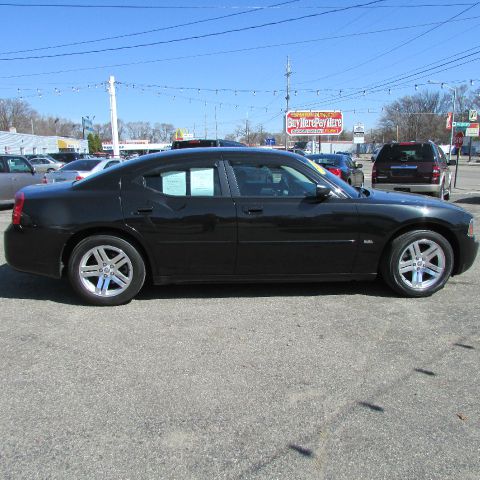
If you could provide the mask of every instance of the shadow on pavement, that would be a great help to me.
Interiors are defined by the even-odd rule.
[[[64,304],[82,304],[81,300],[76,296],[66,281],[59,280],[18,272],[6,264],[0,265],[0,298],[17,299],[46,300]]]
[[[472,196],[470,197],[462,198],[454,201],[453,203],[465,204],[476,205],[480,205],[480,196]]]
[[[149,284],[145,285],[141,292],[136,296],[136,300],[214,298],[244,298],[267,297],[323,296],[362,295],[377,297],[397,298],[396,294],[389,289],[382,281],[378,280],[370,282],[303,283],[226,285],[211,284],[205,285],[184,285],[156,286]],[[79,305],[85,304],[74,292],[66,279],[60,280],[17,272],[5,263],[0,268],[0,298],[19,299],[46,300],[64,304]]]

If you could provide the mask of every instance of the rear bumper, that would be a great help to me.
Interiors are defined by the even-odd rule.
[[[375,189],[386,191],[399,191],[415,193],[421,193],[438,194],[441,189],[441,184],[408,184],[394,183],[396,184],[388,183],[376,183],[371,186]]]
[[[60,279],[63,267],[61,259],[64,246],[68,238],[67,234],[58,230],[37,228],[33,227],[24,227],[10,224],[4,234],[4,241],[5,257],[8,264],[15,269],[24,272],[31,273]]]

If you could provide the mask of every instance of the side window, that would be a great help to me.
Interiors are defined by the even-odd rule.
[[[26,162],[23,158],[17,157],[11,157],[6,160],[11,173],[26,173],[26,172],[30,173],[31,171],[31,167]]]
[[[440,161],[442,164],[446,164],[447,162],[446,156],[445,155],[441,147],[437,147],[439,155]]]
[[[222,195],[218,170],[217,167],[192,167],[190,168],[162,169],[157,169],[147,173],[142,176],[142,181],[144,186],[150,189],[163,194],[173,196],[206,196],[210,197]]]
[[[111,161],[107,163],[104,167],[104,169],[106,169],[110,167],[119,163],[119,161]]]
[[[316,184],[301,172],[287,165],[267,165],[258,163],[236,162],[231,162],[238,188],[241,196],[268,197],[303,197],[315,195]]]

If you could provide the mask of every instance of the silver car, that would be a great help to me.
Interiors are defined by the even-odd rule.
[[[17,155],[0,155],[0,205],[9,205],[14,203],[15,193],[20,189],[25,186],[33,184],[37,184],[42,182],[42,175],[36,173],[35,169],[28,161],[25,157]]]
[[[42,157],[37,157],[28,158],[31,165],[35,167],[36,172],[41,173],[47,173],[55,171],[66,165],[62,162],[57,162],[52,158],[46,157]]]
[[[73,161],[66,164],[58,170],[53,172],[47,173],[44,176],[43,183],[53,183],[67,181],[73,181],[80,180],[88,176],[122,162],[118,159],[89,158]]]

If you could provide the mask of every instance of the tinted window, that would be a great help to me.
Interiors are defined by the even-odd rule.
[[[434,162],[433,150],[430,144],[393,144],[391,145],[385,145],[380,151],[376,160],[377,163],[390,162],[410,162],[414,163],[427,162]]]
[[[9,169],[11,173],[22,173],[29,172],[29,174],[32,170],[30,166],[25,159],[24,159],[20,157],[9,157],[11,158],[7,158],[7,162]]]
[[[193,168],[157,169],[143,175],[141,180],[144,186],[163,194],[173,196],[221,196],[221,189],[218,171],[216,167],[191,167]]]
[[[119,163],[121,163],[117,160],[115,160],[108,162],[104,167],[104,169],[106,169],[110,167]]]
[[[306,157],[312,160],[316,163],[320,165],[328,165],[341,166],[343,163],[343,159],[341,156],[337,155],[310,155]]]
[[[278,197],[300,197],[311,196],[315,194],[316,184],[301,172],[287,165],[269,165],[238,161],[232,161],[231,163],[235,176],[240,195],[245,196]]]
[[[61,171],[90,171],[99,164],[101,160],[78,160],[73,162],[72,162],[60,168]]]

